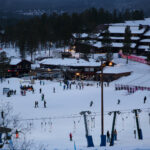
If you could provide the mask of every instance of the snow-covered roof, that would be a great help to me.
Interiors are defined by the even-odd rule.
[[[150,36],[150,31],[148,31],[143,35],[146,36]]]
[[[112,46],[115,47],[123,47],[123,43],[114,43],[113,41]],[[137,45],[135,43],[131,43],[131,48],[133,48]]]
[[[126,26],[123,26],[119,25],[121,26],[115,25],[110,25],[112,26],[108,26],[110,27],[108,28],[111,34],[112,33],[125,33],[125,30]],[[144,31],[143,27],[142,29],[138,29],[140,28],[135,26],[135,27],[130,26],[132,27],[130,27],[131,33],[140,34],[144,32]]]
[[[89,42],[90,44],[91,45],[98,48],[102,48],[103,47],[102,42],[94,42],[96,43]],[[115,47],[123,47],[123,43],[113,42],[112,41],[112,46]],[[131,47],[134,48],[136,45],[136,43],[131,43]]]
[[[139,42],[150,42],[150,39],[144,39]]]
[[[93,44],[93,46],[100,48],[102,47],[102,43],[100,42],[95,42],[97,43]]]
[[[116,65],[112,67],[107,67],[102,71],[105,73],[117,73],[115,74],[119,73],[132,72],[132,70],[126,68],[126,67],[120,65]]]
[[[21,59],[19,58],[12,58],[10,62],[10,65],[16,65],[21,62]]]
[[[49,65],[53,65],[68,66],[82,66],[87,67],[91,66],[91,67],[93,66],[94,67],[98,66],[96,67],[100,66],[100,62],[97,62],[93,59],[88,60],[90,61],[86,61],[82,59],[77,60],[77,59],[70,58],[66,58],[62,59],[63,58],[59,58],[53,59],[55,58],[51,59],[53,58],[49,59],[45,59],[39,62],[41,64]]]
[[[83,38],[88,37],[88,34],[86,33],[79,34],[75,33],[72,35],[76,38]]]
[[[129,21],[125,21],[125,23],[117,23],[114,25],[125,25],[134,26],[145,25],[149,25],[150,23],[150,18],[146,18],[143,20],[139,20]]]
[[[111,37],[109,38],[116,40],[114,39],[119,40],[124,40],[124,37]],[[140,38],[138,37],[131,37],[131,40],[138,40]],[[98,39],[103,39],[103,36],[99,36]]]
[[[147,45],[141,45],[140,44],[139,49],[145,49],[145,51],[148,51],[149,50],[149,46]]]

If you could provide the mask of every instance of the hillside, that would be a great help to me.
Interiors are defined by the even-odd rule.
[[[149,0],[113,0],[113,3],[112,0],[62,0],[64,1],[60,0],[23,0],[0,0],[0,9],[3,10],[13,10],[32,9],[45,9],[45,10],[49,9],[53,11],[54,10],[62,10],[71,12],[76,11],[82,11],[87,8],[93,7],[100,8],[102,7],[109,10],[117,9],[122,10],[129,8],[130,9],[142,9],[144,10],[146,14],[150,14],[149,11],[150,6],[149,4]]]
[[[80,81],[76,81],[76,84],[72,84],[71,89],[63,89],[63,82],[53,81],[44,80],[42,81],[36,80],[32,86],[34,87],[34,92],[27,91],[25,96],[20,95],[20,85],[31,85],[29,80],[26,78],[18,79],[20,78],[10,78],[1,83],[0,91],[1,99],[0,107],[2,108],[5,103],[10,104],[14,109],[13,114],[19,114],[20,122],[30,129],[26,135],[20,133],[19,139],[14,139],[13,143],[20,141],[25,137],[33,141],[36,147],[29,148],[33,150],[37,147],[44,147],[45,150],[74,150],[74,141],[76,144],[76,148],[82,150],[88,150],[85,134],[84,123],[83,117],[79,113],[84,110],[88,110],[92,112],[92,115],[88,116],[88,123],[90,135],[92,135],[95,147],[88,149],[92,150],[149,150],[150,145],[149,140],[150,136],[148,132],[150,127],[149,122],[150,91],[145,90],[143,91],[139,90],[134,93],[130,94],[125,90],[115,90],[115,84],[129,85],[131,87],[134,85],[138,86],[149,87],[149,83],[150,79],[149,75],[150,71],[148,65],[142,64],[135,62],[129,61],[129,64],[125,64],[125,60],[121,58],[117,58],[115,54],[114,61],[117,65],[111,70],[109,66],[103,70],[111,73],[112,72],[118,69],[123,72],[125,70],[132,71],[131,76],[125,77],[110,83],[109,87],[104,87],[104,102],[105,134],[107,130],[111,131],[113,115],[109,116],[107,112],[120,110],[121,114],[117,115],[116,128],[118,132],[118,139],[113,147],[109,147],[109,142],[106,147],[100,147],[100,130],[101,128],[100,123],[101,93],[100,86],[97,86],[97,82],[83,81],[84,87],[81,89],[76,87]],[[132,112],[133,109],[141,109],[142,111],[139,115],[140,124],[143,134],[143,140],[138,140],[138,138],[134,138],[134,134],[133,131],[136,130],[135,116]],[[16,95],[8,97],[2,93],[3,89],[7,87],[17,91]],[[44,108],[39,89],[41,88],[47,102],[47,106]],[[69,135],[70,131],[73,135],[73,142],[69,141]],[[34,108],[35,99],[39,103],[38,108]],[[144,96],[148,97],[146,103],[143,103]],[[89,106],[91,99],[93,102],[93,107]],[[120,99],[120,104],[116,104],[118,99]],[[55,86],[56,91],[52,92]],[[91,120],[93,116],[95,120]]]

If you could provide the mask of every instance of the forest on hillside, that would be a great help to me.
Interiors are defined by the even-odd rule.
[[[54,42],[56,46],[65,46],[69,44],[72,38],[72,34],[75,33],[88,33],[93,32],[98,25],[103,24],[115,23],[119,22],[123,22],[126,20],[133,20],[144,19],[144,15],[143,11],[136,10],[132,11],[128,9],[122,12],[115,10],[112,12],[110,12],[102,8],[98,9],[94,8],[91,8],[86,10],[81,13],[71,13],[73,14],[64,13],[59,15],[55,13],[52,14],[48,16],[45,13],[41,16],[37,17],[37,16],[27,20],[17,20],[16,23],[12,24],[11,21],[13,20],[7,20],[7,24],[0,24],[0,29],[5,31],[4,34],[1,34],[0,39],[1,46],[5,46],[7,47],[11,45],[13,45],[19,47],[20,51],[22,57],[24,57],[26,52],[32,53],[38,50],[40,45],[41,49],[46,48],[50,48]]]

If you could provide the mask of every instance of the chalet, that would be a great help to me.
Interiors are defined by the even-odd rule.
[[[22,76],[24,74],[28,74],[31,70],[31,65],[32,63],[31,62],[27,60],[23,60],[16,58],[12,58],[9,65],[8,74],[11,76]]]
[[[143,55],[147,53],[150,49],[150,18],[148,18],[144,20],[132,21],[128,21],[124,23],[113,24],[105,25],[108,29],[110,33],[110,37],[112,44],[112,52],[119,52],[123,47],[124,37],[125,33],[125,29],[128,25],[130,27],[131,33],[131,47],[132,53],[140,54]],[[82,37],[82,35],[78,36],[75,34],[73,34],[74,39],[76,48],[76,52],[87,53],[92,53],[90,52],[97,53],[104,53],[105,51],[102,44],[104,33],[105,35],[105,31],[103,31],[100,29],[98,30],[97,28],[97,33],[85,34],[84,32]]]
[[[66,58],[62,59],[63,58],[59,58],[55,59],[45,59],[40,62],[40,68],[46,68],[52,70],[56,70],[54,69],[60,70],[63,74],[65,78],[70,79],[95,79],[96,75],[96,72],[100,70],[100,67],[101,63],[96,61],[92,59],[88,61],[87,61],[83,59]]]

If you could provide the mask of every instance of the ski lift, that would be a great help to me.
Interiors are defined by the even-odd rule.
[[[0,148],[3,148],[4,144],[3,138],[2,137],[2,133],[0,133]]]
[[[95,116],[94,116],[92,117],[91,118],[91,128],[95,128]]]
[[[149,125],[150,123],[150,113],[148,114],[149,116]]]

